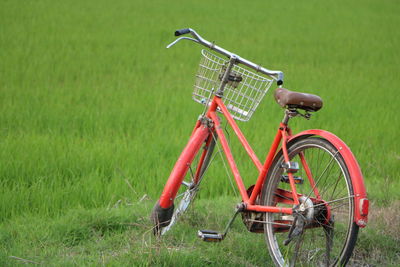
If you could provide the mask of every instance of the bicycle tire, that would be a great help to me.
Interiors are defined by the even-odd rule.
[[[302,216],[308,216],[312,214],[303,228],[299,227],[296,235],[286,246],[284,242],[288,240],[290,229],[294,229],[292,233],[296,230],[298,223],[293,217],[276,213],[266,213],[264,227],[265,241],[272,259],[277,266],[342,266],[346,265],[353,251],[356,241],[359,228],[353,221],[355,207],[352,183],[346,163],[336,148],[327,140],[317,137],[308,137],[288,144],[288,152],[290,161],[299,161],[300,169],[295,175],[305,179],[297,179],[304,184],[296,184],[297,193],[306,197],[301,200],[306,208],[306,212]],[[286,171],[282,167],[284,160],[282,150],[276,156],[272,164],[263,187],[261,200],[263,205],[287,207],[294,204],[283,204],[284,200],[278,200],[285,191],[291,191],[286,177],[281,175]],[[310,169],[315,182],[313,187],[307,177],[305,165]],[[301,160],[300,155],[304,155],[305,164]],[[277,223],[287,224],[286,226],[278,225]],[[316,193],[313,188],[318,189]]]
[[[180,216],[189,208],[190,204],[195,198],[200,189],[200,185],[209,166],[216,142],[217,138],[217,133],[212,133],[204,142],[201,148],[197,151],[191,166],[197,166],[193,169],[190,167],[183,182],[180,186],[178,193],[173,202],[180,201],[177,205],[173,204],[171,208],[167,209],[163,209],[156,204],[152,212],[151,218],[154,225],[154,235],[164,235],[177,221]],[[193,181],[193,174],[197,174],[199,168],[200,168],[197,181]],[[205,153],[203,163],[199,162],[200,159],[203,153]],[[184,181],[190,179],[190,182]],[[186,185],[190,183],[190,186]]]

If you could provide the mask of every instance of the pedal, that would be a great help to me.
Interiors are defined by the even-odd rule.
[[[220,233],[216,231],[212,230],[199,230],[198,233],[198,237],[207,242],[219,242],[223,240],[227,234],[232,224],[239,212],[243,210],[243,203],[239,203],[237,207],[234,215],[230,220],[227,225],[224,231],[224,233]]]
[[[294,175],[294,180],[295,184],[303,184],[304,181],[303,178],[295,176]],[[282,175],[280,180],[282,181],[280,182],[289,183],[287,184],[291,183],[289,181],[289,176],[287,175]]]
[[[198,237],[202,239],[203,241],[210,242],[219,242],[223,240],[225,236],[224,234],[221,234],[216,231],[208,230],[199,230],[198,233]]]
[[[281,165],[282,168],[285,168],[287,173],[296,173],[299,169],[299,164],[296,162],[286,162]]]

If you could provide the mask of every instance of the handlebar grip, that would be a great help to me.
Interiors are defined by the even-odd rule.
[[[277,85],[279,86],[283,84],[283,79],[284,77],[282,72],[279,72],[278,75]]]
[[[185,34],[190,33],[190,29],[188,28],[184,29],[182,29],[175,31],[175,36],[179,36]]]

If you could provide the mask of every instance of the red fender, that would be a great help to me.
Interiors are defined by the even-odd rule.
[[[323,130],[314,129],[310,130],[307,130],[295,135],[290,137],[288,141],[290,142],[295,140],[304,138],[315,135],[322,137],[328,141],[336,147],[346,163],[351,177],[351,180],[354,191],[355,197],[354,201],[355,207],[354,222],[360,227],[365,227],[368,221],[368,217],[369,201],[367,197],[366,190],[362,173],[358,163],[356,159],[350,149],[340,138],[333,134]]]
[[[164,209],[170,208],[173,204],[177,193],[182,182],[185,177],[187,171],[197,152],[201,147],[203,143],[210,133],[209,132],[209,128],[204,126],[200,126],[194,130],[192,135],[188,143],[181,154],[172,171],[170,175],[162,193],[159,200],[159,205]]]

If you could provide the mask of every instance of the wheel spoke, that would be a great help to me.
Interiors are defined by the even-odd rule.
[[[317,181],[316,181],[314,186],[313,186],[311,191],[307,194],[307,198],[309,198],[314,190],[318,184],[321,178],[322,178],[329,167],[333,162],[334,158],[338,152],[339,151],[337,151],[334,156],[334,157],[331,158],[330,161],[322,173],[318,178]]]
[[[321,194],[325,194],[333,185],[337,184],[341,181],[340,179],[342,178],[342,174],[341,170],[338,170],[338,174],[334,176],[337,176],[337,179],[336,180],[332,180],[334,181],[328,185],[326,185],[328,182],[327,178],[326,181],[324,185],[324,186],[320,187],[322,188],[321,193]],[[331,191],[335,192],[334,191],[335,189]],[[333,197],[332,195],[330,199]]]
[[[337,209],[341,208],[341,207],[350,204],[347,202],[345,203],[344,203],[338,206],[332,207],[330,207],[330,209],[331,211]]]
[[[313,205],[314,208],[319,206],[323,206],[327,204],[333,203],[345,200],[350,198],[354,198],[354,195],[350,195],[352,196],[349,196],[338,199],[330,201],[315,205]]]
[[[190,177],[193,184],[195,178],[194,175],[194,174],[192,170],[191,164],[188,165],[190,173]],[[197,161],[196,164],[197,166]]]

